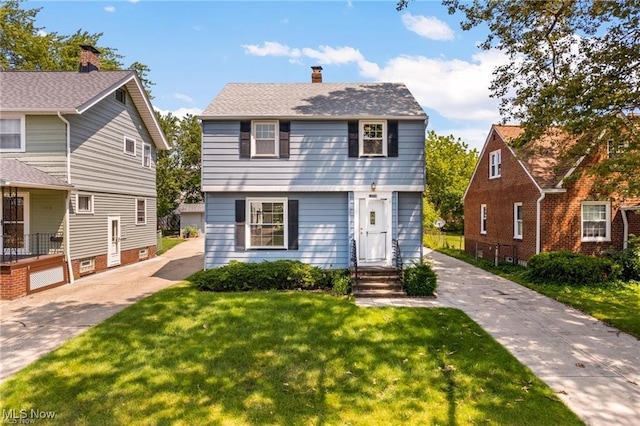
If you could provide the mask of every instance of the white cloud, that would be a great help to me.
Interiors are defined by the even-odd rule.
[[[284,18],[280,20],[280,23],[283,24],[287,24],[289,23],[289,19],[288,18]]]
[[[201,31],[201,27],[199,25],[195,25],[192,27],[195,31],[199,31],[197,32]]]
[[[352,0],[347,0],[347,8],[353,8],[353,4]]]
[[[203,110],[198,108],[188,108],[182,107],[175,110],[165,110],[155,107],[153,108],[163,115],[170,113],[174,116],[180,118],[180,119],[184,118],[188,114],[195,116],[201,114]]]
[[[47,36],[47,32],[43,31],[45,30],[40,29],[37,31],[37,35],[41,37]]]
[[[134,3],[134,4],[139,2],[139,0],[129,0],[130,3]]]
[[[428,39],[435,40],[446,41],[454,39],[454,31],[444,22],[435,17],[430,17],[419,15],[415,16],[409,13],[402,14],[402,21],[406,28],[419,35]]]
[[[245,53],[257,56],[286,56],[291,58],[295,58],[300,57],[300,49],[292,49],[288,46],[277,42],[268,42],[264,42],[262,46],[254,45],[241,45],[245,49]]]
[[[112,13],[116,11],[116,8],[113,6],[108,6],[104,7],[104,9],[106,12]]]
[[[185,94],[178,93],[174,93],[173,97],[181,101],[189,103],[193,103],[194,102],[193,98],[192,98]]]

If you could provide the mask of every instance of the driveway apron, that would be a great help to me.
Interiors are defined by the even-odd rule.
[[[73,284],[69,284],[9,301],[0,301],[0,382],[89,328],[101,322],[130,305],[162,289],[178,282],[204,267],[203,251],[205,238],[195,238],[179,244],[160,256],[142,262],[116,268],[76,280]]]
[[[427,250],[426,259],[431,262],[438,276],[438,297],[434,299],[423,298],[381,299],[357,299],[358,306],[400,306],[423,307],[441,306],[458,308],[466,313],[518,359],[551,387],[568,406],[590,426],[640,425],[640,340],[579,311],[510,281],[440,253]]]

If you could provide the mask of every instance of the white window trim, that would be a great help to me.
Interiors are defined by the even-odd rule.
[[[580,217],[581,231],[581,242],[611,242],[611,203],[608,201],[583,201],[581,205]],[[584,237],[584,205],[604,205],[606,214],[606,237]]]
[[[251,158],[279,158],[279,120],[257,120],[251,122]],[[256,151],[256,136],[255,138],[257,124],[275,124],[275,129],[274,154],[257,154]]]
[[[79,273],[81,274],[85,274],[90,273],[95,271],[95,257],[90,257],[92,258],[88,258],[80,259],[79,264]],[[87,263],[84,265],[83,267],[83,263]]]
[[[386,120],[360,120],[358,124],[359,146],[359,157],[388,157],[388,144],[387,140],[388,134],[388,125]],[[382,142],[382,154],[364,154],[364,124],[382,124],[383,141]]]
[[[146,225],[147,223],[147,203],[148,203],[146,198],[136,198],[135,201],[135,221],[136,225]],[[138,212],[139,214],[138,207],[138,202],[140,201],[144,201],[144,222],[139,222],[138,219]]]
[[[513,214],[513,227],[514,239],[523,239],[523,233],[524,229],[523,224],[523,206],[522,202],[514,203]],[[521,218],[519,221],[517,217],[517,211],[520,207],[521,214]],[[520,228],[522,232],[518,233],[518,223],[520,223]]]
[[[76,208],[75,210],[76,214],[94,214],[94,195],[90,194],[87,194],[79,193],[77,194],[76,195]],[[90,199],[90,210],[86,211],[81,211],[79,207],[79,198],[81,197],[89,197]]]
[[[137,154],[137,141],[135,138],[125,135],[123,137],[123,152],[127,155],[134,156],[134,158]],[[126,148],[127,144],[127,140],[131,140],[134,141],[134,148],[133,153],[129,152]]]
[[[493,179],[501,177],[501,165],[502,161],[501,156],[501,150],[500,149],[489,152],[489,179]],[[497,157],[497,161],[495,164],[495,173],[493,173],[493,169],[494,161]]]
[[[288,229],[289,225],[288,212],[288,198],[286,197],[269,198],[254,197],[252,198],[246,198],[245,205],[246,210],[245,213],[246,217],[245,224],[245,246],[248,249],[260,249],[283,250],[288,249]],[[251,202],[266,202],[283,203],[283,217],[284,237],[283,246],[251,246]]]
[[[481,204],[480,207],[480,233],[484,235],[488,234],[487,233],[486,224],[487,220],[487,205],[485,204]]]
[[[151,145],[147,143],[143,143],[142,146],[142,156],[141,154],[142,159],[141,163],[142,167],[147,168],[151,168],[152,160],[152,156]],[[145,165],[145,159],[147,158],[145,154],[145,148],[149,147],[149,157],[148,155],[149,160],[149,165]]]
[[[24,115],[8,114],[3,114],[0,118],[13,120],[18,119],[20,120],[20,148],[14,148],[4,149],[0,148],[0,152],[26,152],[26,120]]]
[[[617,149],[612,152],[612,140],[608,140],[607,143],[607,158],[616,158],[620,156],[624,153],[624,151],[629,149],[629,141],[627,140],[624,141],[615,148]]]

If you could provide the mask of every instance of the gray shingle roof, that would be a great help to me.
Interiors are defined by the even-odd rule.
[[[153,139],[157,149],[168,149],[169,146],[156,118],[153,109],[135,72],[131,70],[122,71],[96,71],[85,73],[70,71],[0,71],[0,112],[45,113],[81,114],[120,87],[126,86],[149,132]]]
[[[240,118],[271,117],[275,118],[300,117],[397,117],[426,119],[426,114],[406,86],[401,83],[229,83],[222,90],[203,112],[200,118]]]
[[[133,71],[103,71],[87,73],[56,71],[1,71],[0,76],[0,84],[2,95],[0,99],[0,110],[83,110],[83,106],[91,104],[94,99],[100,99],[125,83],[133,75]]]
[[[200,213],[205,211],[205,208],[204,203],[181,203],[178,208],[179,213]]]
[[[15,159],[8,159],[0,158],[0,185],[5,186],[25,187],[34,188],[65,189],[71,189],[73,186],[58,178],[50,175],[34,167]]]

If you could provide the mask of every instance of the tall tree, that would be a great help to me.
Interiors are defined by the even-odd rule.
[[[461,24],[464,31],[484,24],[489,27],[489,35],[480,47],[486,50],[496,48],[508,55],[509,63],[496,69],[491,87],[493,95],[501,100],[501,113],[506,121],[517,122],[525,127],[525,132],[515,144],[525,144],[539,137],[548,127],[559,127],[566,131],[569,139],[577,138],[577,143],[565,150],[565,155],[575,158],[599,149],[604,151],[608,144],[624,148],[624,155],[614,155],[588,171],[599,177],[601,191],[609,192],[615,189],[625,195],[640,195],[640,127],[638,113],[640,109],[640,0],[555,0],[551,1],[529,0],[442,0],[450,14],[461,12],[466,18]],[[398,1],[399,10],[408,6],[408,0]]]
[[[181,183],[182,179],[179,167],[179,162],[174,150],[158,151],[156,170],[157,204],[157,213],[158,217],[165,217],[175,210],[179,202],[181,191]],[[170,113],[164,116],[156,111],[156,113],[159,123],[169,143],[172,147],[176,145],[178,138],[179,119]]]
[[[176,154],[179,160],[179,166],[183,174],[182,183],[182,198],[183,202],[191,203],[203,201],[201,189],[201,126],[198,117],[188,114],[180,121],[178,139],[175,148]]]
[[[425,164],[427,179],[427,189],[425,193],[425,227],[433,226],[434,216],[438,215],[447,222],[447,229],[454,230],[461,230],[463,226],[464,211],[462,198],[469,182],[478,158],[478,151],[474,149],[470,150],[467,144],[460,139],[455,139],[453,135],[445,136],[439,136],[433,131],[429,131],[425,143]]]

